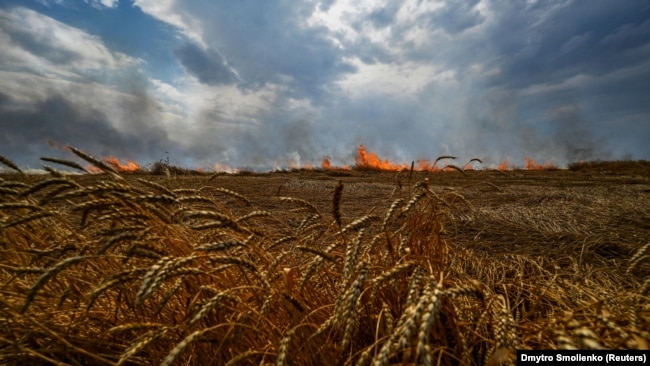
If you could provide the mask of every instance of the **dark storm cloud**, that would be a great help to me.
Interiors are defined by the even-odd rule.
[[[441,29],[449,37],[436,37],[432,47],[423,47],[406,40],[416,25],[399,21],[396,16],[401,5],[381,7],[363,18],[347,19],[360,36],[340,50],[327,39],[328,31],[318,28],[303,29],[292,33],[302,8],[287,9],[281,5],[220,5],[220,14],[230,14],[238,22],[218,21],[207,25],[208,33],[217,37],[209,41],[221,45],[230,64],[238,70],[244,80],[286,82],[275,77],[279,74],[291,76],[289,93],[308,97],[314,102],[328,107],[326,119],[307,124],[304,133],[306,140],[326,151],[341,150],[332,146],[347,144],[343,150],[364,141],[389,154],[396,154],[400,149],[413,156],[440,152],[463,153],[499,159],[531,155],[544,159],[549,157],[561,164],[578,159],[603,159],[626,155],[648,156],[648,147],[613,146],[605,142],[611,128],[606,117],[614,121],[627,107],[648,115],[648,108],[637,96],[647,94],[648,86],[641,82],[646,72],[601,83],[592,80],[622,69],[638,66],[647,61],[648,9],[642,1],[632,1],[613,6],[607,1],[587,2],[548,1],[528,2],[497,1],[488,3],[491,12],[482,13],[476,0],[462,2],[449,2],[439,9],[419,15],[415,23],[426,24],[433,33]],[[460,85],[450,89],[446,86],[425,88],[413,103],[387,98],[379,100],[371,96],[348,102],[343,95],[322,95],[322,87],[357,71],[341,61],[344,57],[356,57],[368,64],[381,63],[390,64],[407,60],[433,64],[455,73],[454,78]],[[384,45],[363,36],[363,28],[369,23],[377,29],[389,29],[389,35]],[[328,132],[329,120],[347,121],[339,133]],[[647,128],[638,125],[629,131],[630,136],[648,132]],[[572,112],[552,113],[571,104],[578,106]],[[472,74],[471,68],[479,63],[486,74]],[[410,125],[417,134],[406,138],[404,125]],[[449,100],[433,109],[426,105],[435,100]],[[249,131],[246,135],[252,142],[254,134]],[[544,90],[544,85],[558,87]]]
[[[198,6],[196,10],[210,15],[210,22],[205,24],[205,33],[210,34],[204,41],[217,46],[228,62],[239,74],[245,86],[263,85],[268,82],[287,84],[291,85],[291,92],[297,95],[316,97],[322,94],[324,88],[343,74],[353,72],[354,68],[343,60],[344,53],[339,50],[327,36],[326,30],[321,28],[303,28],[300,23],[313,12],[313,4],[298,2],[261,2],[249,0],[232,2],[214,2]]]
[[[480,24],[485,20],[484,16],[475,8],[479,1],[480,0],[467,0],[465,1],[456,1],[448,2],[441,10],[433,12],[430,18],[430,26],[433,28],[442,27],[448,34],[457,34]]]
[[[39,158],[43,156],[63,156],[74,159],[72,155],[50,150],[47,144],[53,144],[57,146],[70,145],[81,149],[93,155],[102,156],[110,155],[138,160],[147,158],[152,159],[160,158],[170,144],[164,132],[144,119],[152,118],[150,111],[146,110],[149,103],[144,95],[120,106],[128,111],[132,119],[129,123],[130,132],[125,132],[116,128],[105,113],[99,109],[77,104],[64,94],[52,93],[45,99],[31,105],[26,106],[5,93],[0,93],[0,119],[2,123],[2,134],[0,134],[0,146],[3,154],[22,166],[37,167],[41,165]]]
[[[234,82],[238,79],[231,69],[227,65],[223,57],[219,53],[214,50],[204,50],[197,45],[190,43],[186,43],[174,51],[175,55],[188,72],[197,77],[201,83],[210,85],[229,84]]]
[[[561,162],[580,160],[649,156],[650,150],[647,144],[621,144],[610,140],[609,136],[615,131],[619,134],[627,134],[631,142],[636,136],[650,133],[648,124],[627,125],[624,133],[615,127],[614,122],[632,110],[650,119],[650,107],[642,96],[648,94],[648,84],[642,80],[650,80],[650,22],[650,9],[644,1],[629,1],[617,3],[615,7],[608,1],[575,2],[553,1],[540,1],[533,3],[497,1],[491,5],[495,15],[485,32],[486,40],[481,37],[465,42],[463,48],[448,51],[446,61],[458,60],[458,71],[463,74],[468,60],[482,63],[485,69],[499,70],[483,79],[467,78],[466,82],[475,84],[466,90],[473,100],[483,101],[468,106],[476,118],[461,122],[477,145],[486,146],[488,151],[500,151],[501,156],[516,155],[516,151],[550,157]],[[496,147],[494,141],[505,142]]]
[[[110,31],[102,30],[101,39],[75,27],[82,23],[65,26],[51,21],[48,26],[75,36],[48,39],[48,32],[32,32],[29,25],[45,22],[48,17],[8,10],[0,20],[0,36],[9,41],[6,54],[0,54],[0,71],[10,76],[1,80],[0,114],[2,154],[14,157],[13,150],[29,155],[31,165],[49,139],[82,147],[97,155],[112,153],[145,161],[160,158],[160,151],[173,151],[182,162],[215,161],[237,166],[319,162],[325,154],[342,164],[353,162],[355,148],[362,142],[385,158],[407,161],[447,154],[483,158],[491,165],[510,157],[516,165],[526,156],[563,165],[570,161],[629,157],[650,158],[650,107],[648,102],[650,70],[650,8],[645,0],[613,1],[525,1],[485,0],[449,1],[433,6],[424,2],[396,2],[369,10],[352,2],[257,2],[250,0],[228,2],[134,1],[154,21],[164,20],[174,28],[155,57],[145,46],[137,55],[122,47],[118,56]],[[26,87],[21,81],[35,74],[48,75],[51,84],[42,78]],[[91,82],[63,83],[60,79],[82,81]],[[73,92],[61,85],[75,84]],[[27,14],[31,23],[18,21]],[[327,16],[314,11],[334,11]],[[102,89],[93,98],[92,88]],[[132,7],[120,6],[127,13]],[[106,102],[99,97],[111,95]]]
[[[494,52],[505,57],[498,61],[504,72],[495,82],[501,85],[506,84],[515,87],[523,87],[530,84],[557,82],[576,74],[601,75],[622,67],[628,67],[647,61],[634,51],[650,43],[650,9],[645,1],[629,1],[619,2],[614,7],[610,1],[569,2],[562,7],[556,2],[540,1],[527,8],[523,3],[506,1],[498,4],[498,21],[490,33],[490,44],[494,45]],[[616,37],[620,32],[634,34],[635,36]]]

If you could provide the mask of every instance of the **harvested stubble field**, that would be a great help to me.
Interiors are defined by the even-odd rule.
[[[513,171],[387,172],[364,170],[309,170],[263,174],[172,176],[99,174],[72,176],[26,176],[7,173],[0,182],[0,364],[162,364],[166,365],[243,364],[342,365],[439,364],[512,364],[515,349],[648,349],[650,342],[650,167],[640,163],[621,166],[614,164],[584,165],[572,170]]]

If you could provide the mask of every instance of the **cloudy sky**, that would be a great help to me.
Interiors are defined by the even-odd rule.
[[[646,0],[508,0],[374,1],[332,0],[328,1],[68,0],[1,0],[0,5],[0,153],[24,167],[40,167],[40,156],[71,158],[61,147],[70,144],[97,156],[112,155],[137,161],[144,165],[169,157],[183,166],[262,167],[310,164],[318,166],[325,155],[331,156],[334,165],[353,164],[356,147],[362,144],[382,157],[404,163],[451,153],[461,160],[480,157],[488,167],[504,160],[523,166],[525,156],[562,165],[577,160],[650,159],[650,3]]]

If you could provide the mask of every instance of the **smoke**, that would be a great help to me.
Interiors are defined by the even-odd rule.
[[[46,150],[49,143],[61,146],[70,145],[99,156],[116,155],[122,158],[134,159],[161,157],[163,153],[171,144],[164,131],[150,121],[156,114],[151,112],[152,101],[145,95],[134,95],[119,102],[114,108],[118,109],[121,116],[128,116],[129,120],[121,122],[123,128],[118,128],[106,109],[87,104],[77,103],[67,95],[59,93],[50,93],[43,99],[26,105],[6,94],[0,92],[0,113],[2,117],[2,132],[0,142],[4,153],[18,164],[31,167],[39,163],[40,156],[53,156],[61,153]]]
[[[98,35],[18,5],[0,12],[0,39],[8,46],[0,58],[0,152],[24,165],[39,164],[38,157],[48,154],[47,141],[76,146],[96,155],[112,155],[145,163],[160,160],[169,152],[180,165],[209,167],[215,163],[238,167],[271,167],[275,161],[282,166],[319,163],[325,155],[331,156],[333,165],[353,164],[356,149],[361,143],[384,159],[402,162],[453,154],[464,160],[479,156],[489,167],[507,159],[521,165],[525,156],[563,166],[571,161],[650,156],[647,121],[650,111],[646,99],[650,69],[647,41],[650,30],[647,6],[639,11],[642,0],[614,6],[609,2],[500,2],[472,0],[442,3],[432,7],[423,2],[358,7],[352,2],[294,3],[211,2],[192,5],[175,0],[158,7],[158,2],[138,1],[133,17],[145,17],[152,22],[173,24],[173,31],[132,41],[143,46],[142,53],[125,54],[109,29]],[[121,11],[134,11],[131,7],[121,7]]]

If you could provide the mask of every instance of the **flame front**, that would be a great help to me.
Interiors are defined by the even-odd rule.
[[[392,171],[398,171],[404,169],[408,169],[408,164],[397,164],[393,163],[389,160],[381,160],[375,152],[367,152],[364,145],[360,145],[357,151],[357,155],[355,158],[355,163],[357,168],[366,168],[383,170]]]
[[[407,170],[410,169],[409,164],[403,163],[401,164],[392,162],[389,160],[381,160],[375,152],[367,152],[367,151],[364,145],[360,145],[357,151],[357,155],[355,158],[356,168],[367,168],[380,170],[393,171]],[[438,160],[433,162],[423,159],[413,162],[413,170],[418,171],[427,171],[432,172],[437,171],[448,170],[450,169],[442,169],[436,166]],[[449,157],[442,157],[438,159],[447,158],[451,158]]]
[[[539,170],[552,169],[556,167],[552,164],[553,163],[548,162],[542,165],[537,163],[533,159],[529,157],[525,157],[525,161],[526,161],[525,165],[525,169],[528,170]]]
[[[329,170],[332,168],[331,165],[331,158],[328,156],[327,156],[322,160],[321,167],[325,170]]]
[[[108,164],[119,172],[132,172],[141,170],[141,168],[136,162],[129,160],[125,159],[125,164],[120,163],[120,160],[115,157],[109,156],[102,159],[104,162]]]
[[[399,171],[412,169],[416,171],[437,172],[441,171],[466,170],[473,170],[472,162],[477,161],[483,163],[480,159],[473,158],[461,168],[454,166],[437,166],[438,162],[443,159],[456,159],[452,156],[440,156],[435,161],[431,161],[423,159],[413,161],[410,165],[406,163],[397,163],[387,159],[381,159],[378,154],[372,151],[368,151],[362,143],[357,149],[355,159],[355,164],[353,168],[362,169],[368,169],[388,171]],[[119,172],[135,172],[142,171],[141,165],[131,160],[125,159],[121,161],[117,157],[107,156],[101,160],[114,169]],[[556,166],[551,163],[539,164],[529,157],[525,157],[525,166],[518,168],[511,164],[509,160],[505,160],[498,165],[497,169],[502,171],[515,169],[536,170],[556,169]],[[323,170],[330,170],[335,169],[350,170],[350,166],[346,165],[342,166],[336,166],[332,165],[331,158],[328,154],[322,160],[320,166]],[[213,164],[212,171],[219,172],[237,173],[240,169],[234,169],[224,164]],[[289,169],[300,169],[311,170],[316,167],[308,163],[303,164],[293,161],[288,161]],[[90,172],[97,173],[101,172],[100,168],[93,166],[86,167]],[[279,171],[280,167],[278,162],[274,160],[273,171]],[[202,173],[205,171],[201,166],[195,171]],[[50,142],[51,147],[57,148],[54,142]]]

